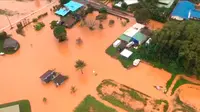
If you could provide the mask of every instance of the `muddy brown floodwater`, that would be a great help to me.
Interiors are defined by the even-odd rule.
[[[154,98],[167,98],[162,92],[156,90],[153,86],[157,85],[161,86],[165,86],[165,84],[171,75],[163,70],[158,69],[146,64],[142,63],[137,67],[130,70],[123,68],[119,61],[108,56],[105,52],[106,48],[121,34],[129,27],[133,25],[136,22],[132,20],[124,27],[121,26],[120,20],[113,16],[109,15],[107,20],[103,22],[104,28],[103,30],[98,29],[98,21],[96,22],[97,26],[95,31],[91,31],[86,27],[81,27],[77,25],[72,28],[67,30],[68,40],[59,44],[53,35],[53,32],[50,28],[49,23],[53,20],[57,20],[60,18],[50,13],[47,17],[42,20],[46,26],[40,31],[35,31],[32,25],[27,26],[24,30],[26,35],[25,37],[16,34],[14,30],[9,32],[17,40],[18,40],[21,46],[18,52],[12,55],[7,55],[4,57],[0,57],[0,73],[1,77],[0,86],[1,93],[0,98],[0,104],[17,100],[26,99],[30,100],[32,112],[72,112],[75,107],[83,100],[86,95],[90,94],[98,98],[96,88],[103,79],[112,79],[149,95]],[[65,82],[62,86],[56,88],[53,83],[47,84],[43,84],[39,78],[41,75],[49,69],[53,69],[56,68],[56,71],[69,76],[69,80]],[[84,60],[88,66],[83,70],[84,74],[82,74],[74,68],[75,61],[79,59]],[[76,95],[71,95],[70,90],[71,86],[76,86],[77,90]],[[80,46],[76,45],[76,39],[80,36],[84,43]],[[109,27],[108,24],[109,19],[115,20],[115,23],[113,27]],[[93,20],[97,14],[96,13],[88,15],[87,19]],[[47,98],[47,103],[44,104],[42,100],[43,96]],[[93,76],[93,69],[99,75]]]

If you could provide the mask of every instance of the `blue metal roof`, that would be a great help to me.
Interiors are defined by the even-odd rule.
[[[55,12],[57,15],[64,16],[70,12],[71,11],[64,8],[60,8],[59,10]]]
[[[84,5],[77,2],[71,1],[63,5],[73,12],[77,10],[83,6]]]
[[[190,17],[199,18],[200,18],[200,11],[196,10],[192,10],[191,13]]]
[[[189,18],[188,17],[190,9],[191,10],[195,10],[195,5],[192,3],[188,1],[179,1],[175,8],[174,9],[171,15],[174,16],[179,16],[180,17],[188,20]]]

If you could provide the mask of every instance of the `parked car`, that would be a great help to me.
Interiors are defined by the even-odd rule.
[[[134,66],[138,66],[141,60],[139,59],[135,59],[133,62],[133,64]]]

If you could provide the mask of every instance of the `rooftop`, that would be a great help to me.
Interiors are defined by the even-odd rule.
[[[73,1],[71,1],[63,5],[73,12],[76,11],[84,5],[77,2]]]
[[[64,81],[68,79],[68,77],[66,76],[64,76],[60,74],[58,76],[53,79],[55,80],[53,80],[56,85],[56,86],[61,85]]]
[[[7,48],[14,48],[18,46],[18,42],[12,38],[9,38],[5,39],[3,46],[5,50],[6,47]]]
[[[146,40],[147,40],[147,36],[143,34],[140,32],[139,32],[135,34],[133,38],[138,41],[142,42]]]
[[[193,2],[185,1],[179,1],[175,8],[174,9],[171,15],[173,16],[177,16],[187,20],[194,17],[195,18],[200,18],[200,11],[199,11],[195,9],[195,4],[191,3]]]
[[[64,16],[66,15],[71,11],[65,8],[61,8],[55,12],[57,15]]]
[[[53,70],[49,70],[47,71],[41,76],[40,77],[41,80],[44,80],[49,77],[53,75],[54,75],[54,71]]]

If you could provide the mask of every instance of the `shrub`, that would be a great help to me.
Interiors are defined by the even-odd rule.
[[[55,37],[59,40],[59,42],[65,41],[67,39],[66,36],[66,31],[64,26],[57,26],[55,27],[53,32]]]
[[[34,27],[36,31],[38,31],[42,29],[45,25],[43,22],[38,22]]]
[[[38,18],[39,19],[48,15],[47,11],[46,13],[39,15]]]
[[[22,28],[17,28],[16,31],[16,33],[21,35],[24,36],[24,32]]]
[[[81,38],[80,37],[76,39],[76,44],[81,45],[83,42]]]
[[[99,25],[100,30],[101,29],[103,29],[103,24],[101,22]]]
[[[53,29],[57,26],[57,21],[53,20],[50,24],[51,25],[50,28]]]
[[[125,10],[129,7],[128,6],[124,1],[121,6],[122,10]]]
[[[47,102],[47,98],[45,96],[43,99],[43,102]]]
[[[114,20],[109,20],[109,25],[111,26],[116,22]]]
[[[23,28],[23,26],[21,22],[18,22],[17,24],[17,28]]]
[[[88,9],[87,7],[86,13],[91,13],[95,10],[94,9],[91,5],[87,5]]]
[[[96,16],[96,20],[103,20],[107,19],[107,14],[100,14]]]
[[[107,13],[107,12],[106,8],[100,8],[99,11],[99,13]]]
[[[32,22],[37,22],[39,20],[37,18],[33,18]]]
[[[3,32],[0,32],[0,39],[4,39],[8,38],[8,36],[6,32],[5,31],[1,31]]]

